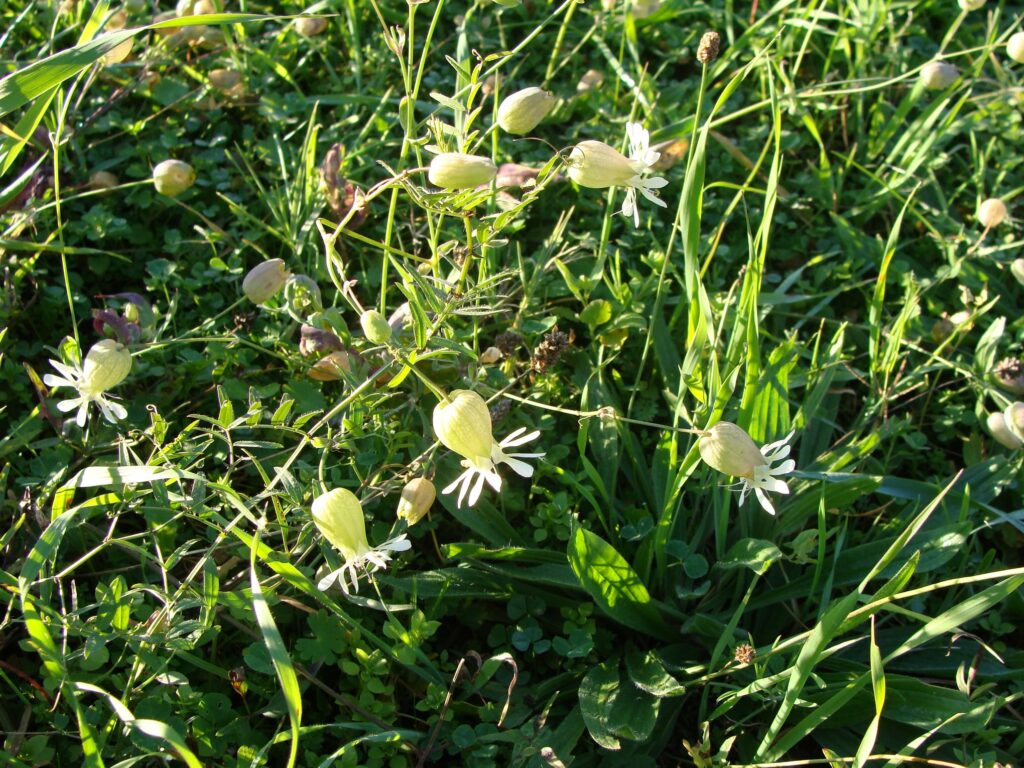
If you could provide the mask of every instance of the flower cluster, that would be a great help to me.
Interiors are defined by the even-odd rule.
[[[77,397],[61,401],[57,405],[58,411],[67,412],[77,409],[76,424],[84,429],[90,404],[96,404],[107,421],[114,423],[127,415],[126,409],[106,394],[108,390],[119,384],[127,377],[132,365],[131,354],[125,346],[111,339],[105,339],[98,342],[89,350],[82,365],[70,365],[51,359],[50,364],[62,375],[46,374],[42,380],[48,387],[69,387],[77,391]]]

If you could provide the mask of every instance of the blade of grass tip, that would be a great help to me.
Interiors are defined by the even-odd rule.
[[[880,651],[876,637],[875,617],[871,616],[870,672],[875,708],[875,714],[863,736],[854,759],[853,768],[860,768],[865,765],[870,758],[877,737],[885,699],[886,683]]]
[[[294,768],[297,759],[302,711],[301,691],[293,665],[262,590],[256,569],[256,554],[259,542],[260,531],[258,527],[250,551],[250,581],[254,612],[282,689],[288,711],[291,729],[291,737],[288,768]]]
[[[887,663],[913,649],[978,617],[1012,594],[1024,584],[1024,575],[1016,575],[986,589],[930,621],[895,650],[884,658],[882,662]],[[869,680],[869,673],[865,673],[850,682],[789,730],[771,749],[754,761],[773,762],[781,759],[803,739],[848,703]]]

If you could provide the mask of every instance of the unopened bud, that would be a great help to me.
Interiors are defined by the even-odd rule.
[[[185,162],[177,160],[164,160],[153,169],[153,177],[154,185],[158,193],[172,197],[179,195],[191,187],[195,182],[196,174],[193,168]]]
[[[736,477],[753,478],[755,468],[767,464],[757,446],[746,432],[735,424],[728,422],[718,422],[714,427],[702,434],[698,441],[699,452],[705,463],[724,474]]]
[[[501,360],[502,356],[502,351],[493,345],[482,352],[479,357],[479,362],[486,365],[495,363]]]
[[[238,97],[244,95],[245,91],[245,86],[242,80],[242,74],[236,70],[223,68],[219,68],[211,71],[208,76],[209,81],[212,87],[232,97]]]
[[[980,223],[986,228],[992,228],[997,226],[1004,221],[1007,215],[1007,208],[1004,202],[998,198],[989,198],[982,202],[978,210],[977,217]]]
[[[418,477],[411,480],[403,487],[397,510],[397,517],[406,521],[410,528],[422,519],[434,503],[436,496],[436,489],[432,482],[422,477]]]
[[[305,37],[311,37],[316,36],[325,31],[328,25],[328,20],[323,17],[301,17],[296,19],[293,23],[295,30],[301,35]]]
[[[317,527],[323,536],[338,549],[347,561],[364,555],[369,549],[365,528],[365,517],[359,500],[352,492],[345,489],[335,489],[316,498],[311,505],[312,516]]]
[[[282,259],[277,258],[265,261],[252,268],[243,279],[242,289],[248,299],[254,303],[263,304],[278,294],[284,286],[290,276]]]
[[[586,140],[579,143],[573,148],[568,161],[568,176],[580,186],[591,188],[604,188],[627,184],[637,173],[631,161],[616,150],[603,142],[594,140]]]
[[[473,188],[489,182],[496,176],[497,168],[491,160],[484,157],[462,153],[443,153],[434,157],[430,164],[428,176],[431,183],[443,189],[460,189]]]
[[[85,358],[83,368],[82,391],[94,394],[102,393],[122,382],[128,374],[132,365],[131,354],[125,346],[111,339],[104,339],[92,346]]]
[[[968,12],[980,9],[986,4],[986,0],[958,0],[959,7],[964,11]]]
[[[1020,63],[1024,63],[1024,32],[1018,32],[1011,36],[1006,46],[1007,54],[1012,60]]]
[[[697,60],[703,64],[707,64],[717,59],[719,55],[721,38],[718,32],[711,30],[704,33],[700,40],[696,55]]]
[[[1010,430],[1007,425],[1006,419],[1003,413],[996,412],[988,414],[986,424],[989,432],[996,441],[1005,447],[1012,450],[1021,447],[1022,441],[1015,435]]]
[[[595,69],[588,69],[581,77],[577,85],[577,92],[584,93],[594,89],[600,88],[604,81],[604,74]]]
[[[370,309],[363,312],[360,318],[360,324],[364,334],[371,343],[378,344],[385,344],[391,339],[392,333],[392,329],[389,323],[380,312],[374,309]]]
[[[1017,258],[1011,263],[1010,268],[1011,273],[1020,284],[1024,285],[1024,258]]]
[[[552,110],[557,100],[549,92],[537,87],[531,87],[513,93],[504,99],[498,109],[497,120],[499,126],[506,132],[517,135],[527,134],[535,128]]]
[[[944,61],[931,61],[924,65],[920,73],[920,79],[925,88],[933,90],[939,90],[944,89],[951,85],[958,78],[958,71],[956,67]]]
[[[121,42],[101,57],[101,63],[105,66],[121,63],[129,56],[132,50],[134,42],[134,38],[130,37]]]

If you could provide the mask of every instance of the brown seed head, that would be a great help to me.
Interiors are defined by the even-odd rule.
[[[707,64],[717,59],[720,51],[720,35],[716,31],[708,30],[702,37],[699,43],[696,56],[699,62],[703,64]]]

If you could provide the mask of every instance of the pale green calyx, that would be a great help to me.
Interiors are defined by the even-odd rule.
[[[1018,32],[1011,36],[1006,46],[1007,54],[1012,60],[1020,63],[1024,63],[1024,32]]]
[[[429,165],[428,177],[431,184],[446,189],[462,189],[473,188],[490,182],[497,175],[497,168],[491,160],[484,157],[463,153],[443,153],[434,157]]]
[[[153,169],[153,182],[158,193],[172,197],[179,195],[191,187],[196,179],[196,173],[190,165],[182,161],[176,160],[164,160]]]
[[[406,521],[410,528],[422,519],[433,504],[436,498],[436,489],[431,481],[422,477],[418,477],[411,480],[403,487],[397,510],[397,517]]]
[[[940,90],[946,88],[956,81],[958,75],[958,71],[956,67],[944,61],[930,61],[921,70],[920,75],[920,79],[925,88],[933,90]]]
[[[284,286],[291,275],[286,268],[283,259],[276,258],[262,262],[251,269],[243,280],[242,288],[247,298],[257,304],[263,304],[278,294]]]
[[[450,395],[447,403],[439,403],[435,408],[433,414],[433,424],[435,433],[442,444],[454,452],[466,458],[489,457],[494,443],[490,414],[487,406],[481,395],[469,390],[455,390]]]
[[[360,318],[360,323],[364,334],[369,341],[375,344],[385,344],[391,339],[392,333],[392,329],[389,323],[380,312],[374,309],[370,309],[363,312]]]
[[[584,140],[575,146],[569,156],[567,173],[570,178],[581,186],[591,188],[603,188],[628,185],[638,172],[633,162],[609,145],[598,140]]]
[[[753,478],[755,468],[766,463],[760,451],[747,433],[735,424],[728,422],[719,422],[699,438],[698,445],[700,455],[706,464],[723,473],[731,476]]]
[[[83,377],[81,389],[83,394],[88,393],[98,394],[106,391],[119,384],[127,377],[132,365],[131,354],[125,346],[111,339],[105,339],[96,343],[87,353],[83,366]]]
[[[353,560],[363,556],[370,548],[366,536],[364,512],[358,499],[350,490],[338,488],[319,496],[312,503],[311,511],[315,524],[321,533],[342,555],[346,561]]]
[[[537,87],[530,87],[512,94],[505,98],[499,107],[497,115],[497,123],[506,132],[517,135],[527,134],[535,128],[552,110],[556,102],[555,96]]]

